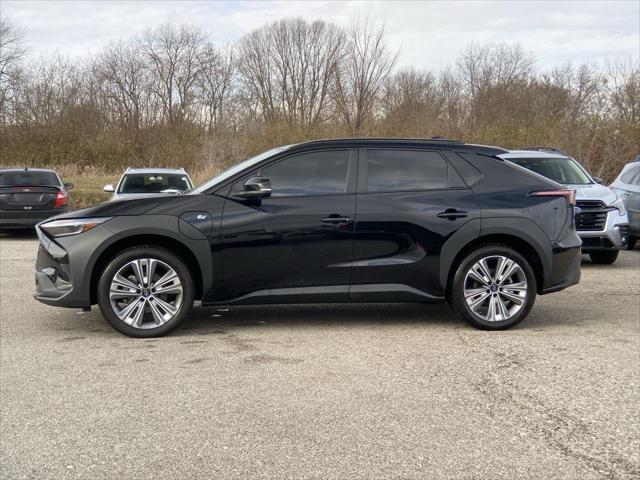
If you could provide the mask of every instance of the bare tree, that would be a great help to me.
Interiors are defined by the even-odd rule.
[[[375,106],[384,83],[391,73],[399,53],[391,50],[386,43],[386,36],[383,28],[377,29],[369,22],[356,20],[350,25],[345,51],[344,60],[341,64],[336,78],[334,96],[338,114],[350,135],[359,134],[366,122],[373,119]]]
[[[145,98],[147,86],[147,67],[141,50],[136,44],[125,44],[120,42],[109,46],[99,55],[94,63],[94,74],[98,82],[100,90],[108,106],[109,112],[117,116],[114,120],[137,132],[141,128],[143,113],[145,106]]]
[[[229,47],[224,50],[219,50],[210,44],[204,48],[202,59],[202,73],[199,77],[198,83],[199,97],[207,129],[210,133],[217,129],[223,122],[225,113],[230,115],[230,104],[234,90],[237,72],[233,49]]]
[[[153,80],[152,87],[154,92],[161,100],[163,107],[164,117],[170,124],[179,123],[191,116],[194,112],[192,107],[196,96],[195,87],[204,67],[202,59],[206,42],[206,34],[198,28],[184,25],[177,27],[171,24],[167,24],[145,34],[141,45],[144,53],[149,61]]]
[[[283,118],[287,123],[307,129],[325,119],[327,115],[330,88],[341,60],[344,35],[337,27],[321,21],[308,23],[301,19],[294,19],[275,22],[259,29],[244,37],[239,45],[240,67],[248,95],[259,104],[264,118],[271,121]]]
[[[387,133],[398,136],[411,136],[415,137],[433,135],[439,132],[439,119],[443,105],[443,101],[433,74],[429,72],[422,72],[412,69],[405,69],[390,77],[384,86],[383,103],[384,122],[387,126]]]
[[[19,66],[27,50],[24,40],[24,31],[11,23],[9,19],[0,15],[0,120],[3,124],[6,120],[6,111],[7,107],[6,103],[18,81],[17,77],[20,73]]]

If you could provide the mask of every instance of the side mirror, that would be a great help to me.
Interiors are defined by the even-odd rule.
[[[68,190],[70,190],[74,188],[74,184],[72,183],[64,183],[64,188]]]
[[[114,191],[115,190],[113,185],[112,184],[108,184],[103,187],[103,191],[110,193],[113,193]]]
[[[599,184],[604,184],[604,180],[600,177],[593,177],[594,181]]]
[[[234,196],[242,198],[250,199],[265,198],[271,196],[272,190],[270,179],[266,177],[252,177],[243,184],[244,190],[239,192],[234,193]]]

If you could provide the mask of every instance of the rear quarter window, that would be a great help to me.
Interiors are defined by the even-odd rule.
[[[431,151],[391,149],[366,149],[366,192],[386,192],[419,190],[440,189],[449,188],[449,167],[447,162],[439,153]]]

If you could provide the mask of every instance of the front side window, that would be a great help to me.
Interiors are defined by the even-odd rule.
[[[367,191],[372,192],[422,190],[448,188],[448,163],[436,152],[413,150],[402,150],[366,149],[367,165]]]
[[[577,185],[592,183],[588,176],[573,159],[566,158],[510,158],[509,161],[521,166],[552,180],[562,184],[568,185],[572,184]]]
[[[331,150],[311,152],[291,156],[261,169],[260,175],[270,179],[272,187],[272,197],[283,196],[304,196],[342,194],[346,193],[350,154],[350,150]]]
[[[185,191],[191,188],[191,186],[187,176],[179,174],[153,173],[148,174],[129,174],[125,175],[121,183],[118,193],[127,194],[167,193]]]

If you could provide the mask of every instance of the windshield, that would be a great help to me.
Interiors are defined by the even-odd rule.
[[[290,144],[285,146],[277,147],[245,160],[223,171],[208,181],[198,187],[189,193],[199,194],[223,182],[229,178],[249,167],[256,164],[269,157],[290,148]]]
[[[60,182],[56,174],[50,171],[17,171],[12,171],[0,172],[0,186],[60,186]]]
[[[508,160],[543,176],[562,184],[567,185],[571,184],[576,185],[582,184],[584,185],[593,183],[590,178],[573,159],[560,157],[558,158],[509,158]]]
[[[126,174],[120,184],[118,193],[127,194],[138,194],[161,193],[181,192],[191,188],[187,176],[183,174],[150,173],[148,174]]]

